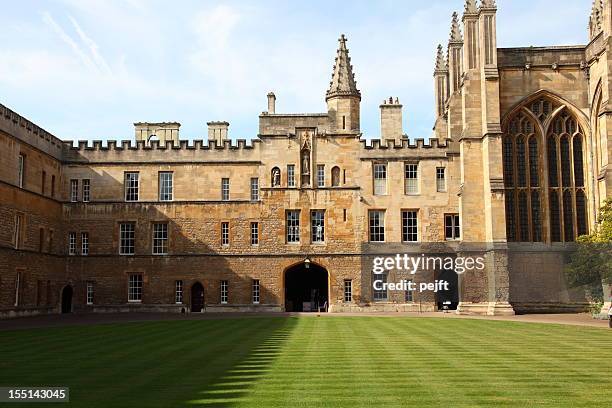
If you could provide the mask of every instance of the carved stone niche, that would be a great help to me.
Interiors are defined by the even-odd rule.
[[[300,139],[300,163],[301,185],[304,187],[308,187],[311,185],[312,153],[312,138],[315,130],[309,129],[303,129],[298,132]]]

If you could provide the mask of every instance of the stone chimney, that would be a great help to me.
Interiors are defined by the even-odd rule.
[[[393,139],[400,140],[403,134],[402,119],[402,106],[399,102],[399,99],[390,97],[388,100],[384,100],[380,106],[381,116],[381,139]]]
[[[213,121],[211,122],[207,122],[208,128],[208,141],[216,141],[217,146],[223,146],[225,140],[228,140],[228,131],[229,123],[224,121]]]
[[[144,141],[146,145],[150,145],[150,140],[158,140],[161,147],[166,145],[166,141],[172,141],[174,145],[178,145],[179,139],[179,133],[180,123],[176,122],[159,122],[155,123],[149,122],[139,122],[134,123],[135,131],[135,141]]]
[[[268,114],[275,114],[275,105],[276,97],[274,93],[272,92],[271,92],[267,94],[268,104]]]

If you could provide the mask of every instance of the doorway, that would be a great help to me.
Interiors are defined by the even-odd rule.
[[[202,312],[204,305],[204,288],[200,282],[197,282],[192,285],[191,290],[191,312]]]
[[[457,310],[459,300],[459,296],[458,275],[453,269],[443,269],[435,273],[435,279],[449,282],[448,291],[440,291],[436,293],[436,302],[438,310]]]
[[[61,296],[61,313],[63,314],[72,312],[72,301],[73,291],[72,286],[68,285],[63,288]]]
[[[285,312],[316,312],[320,310],[327,310],[328,306],[328,273],[326,269],[318,265],[311,263],[309,264],[301,263],[286,270],[284,279],[285,285]]]

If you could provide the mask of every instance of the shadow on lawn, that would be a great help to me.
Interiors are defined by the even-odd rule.
[[[290,336],[296,324],[296,318],[275,318],[268,320],[270,324],[261,332],[256,334],[259,338],[246,343],[244,348],[241,347],[239,356],[227,356],[230,360],[223,371],[217,373],[216,378],[204,385],[203,389],[197,393],[197,397],[184,402],[190,405],[212,407],[231,407],[248,400],[248,395],[255,384],[264,378],[269,371],[271,366],[281,353],[283,345]]]

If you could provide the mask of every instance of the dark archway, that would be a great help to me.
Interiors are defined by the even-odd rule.
[[[202,312],[204,305],[204,288],[200,282],[197,282],[192,285],[191,290],[191,312]]]
[[[326,269],[318,265],[311,263],[308,265],[304,263],[299,264],[289,268],[285,272],[285,311],[292,312],[327,310],[328,302],[328,273]]]
[[[437,307],[438,310],[457,310],[459,299],[459,294],[458,275],[453,269],[444,269],[435,273],[435,279],[449,282],[449,291],[440,291],[435,294]]]
[[[61,313],[71,313],[72,311],[72,304],[73,290],[72,286],[68,285],[63,288],[61,296]]]

